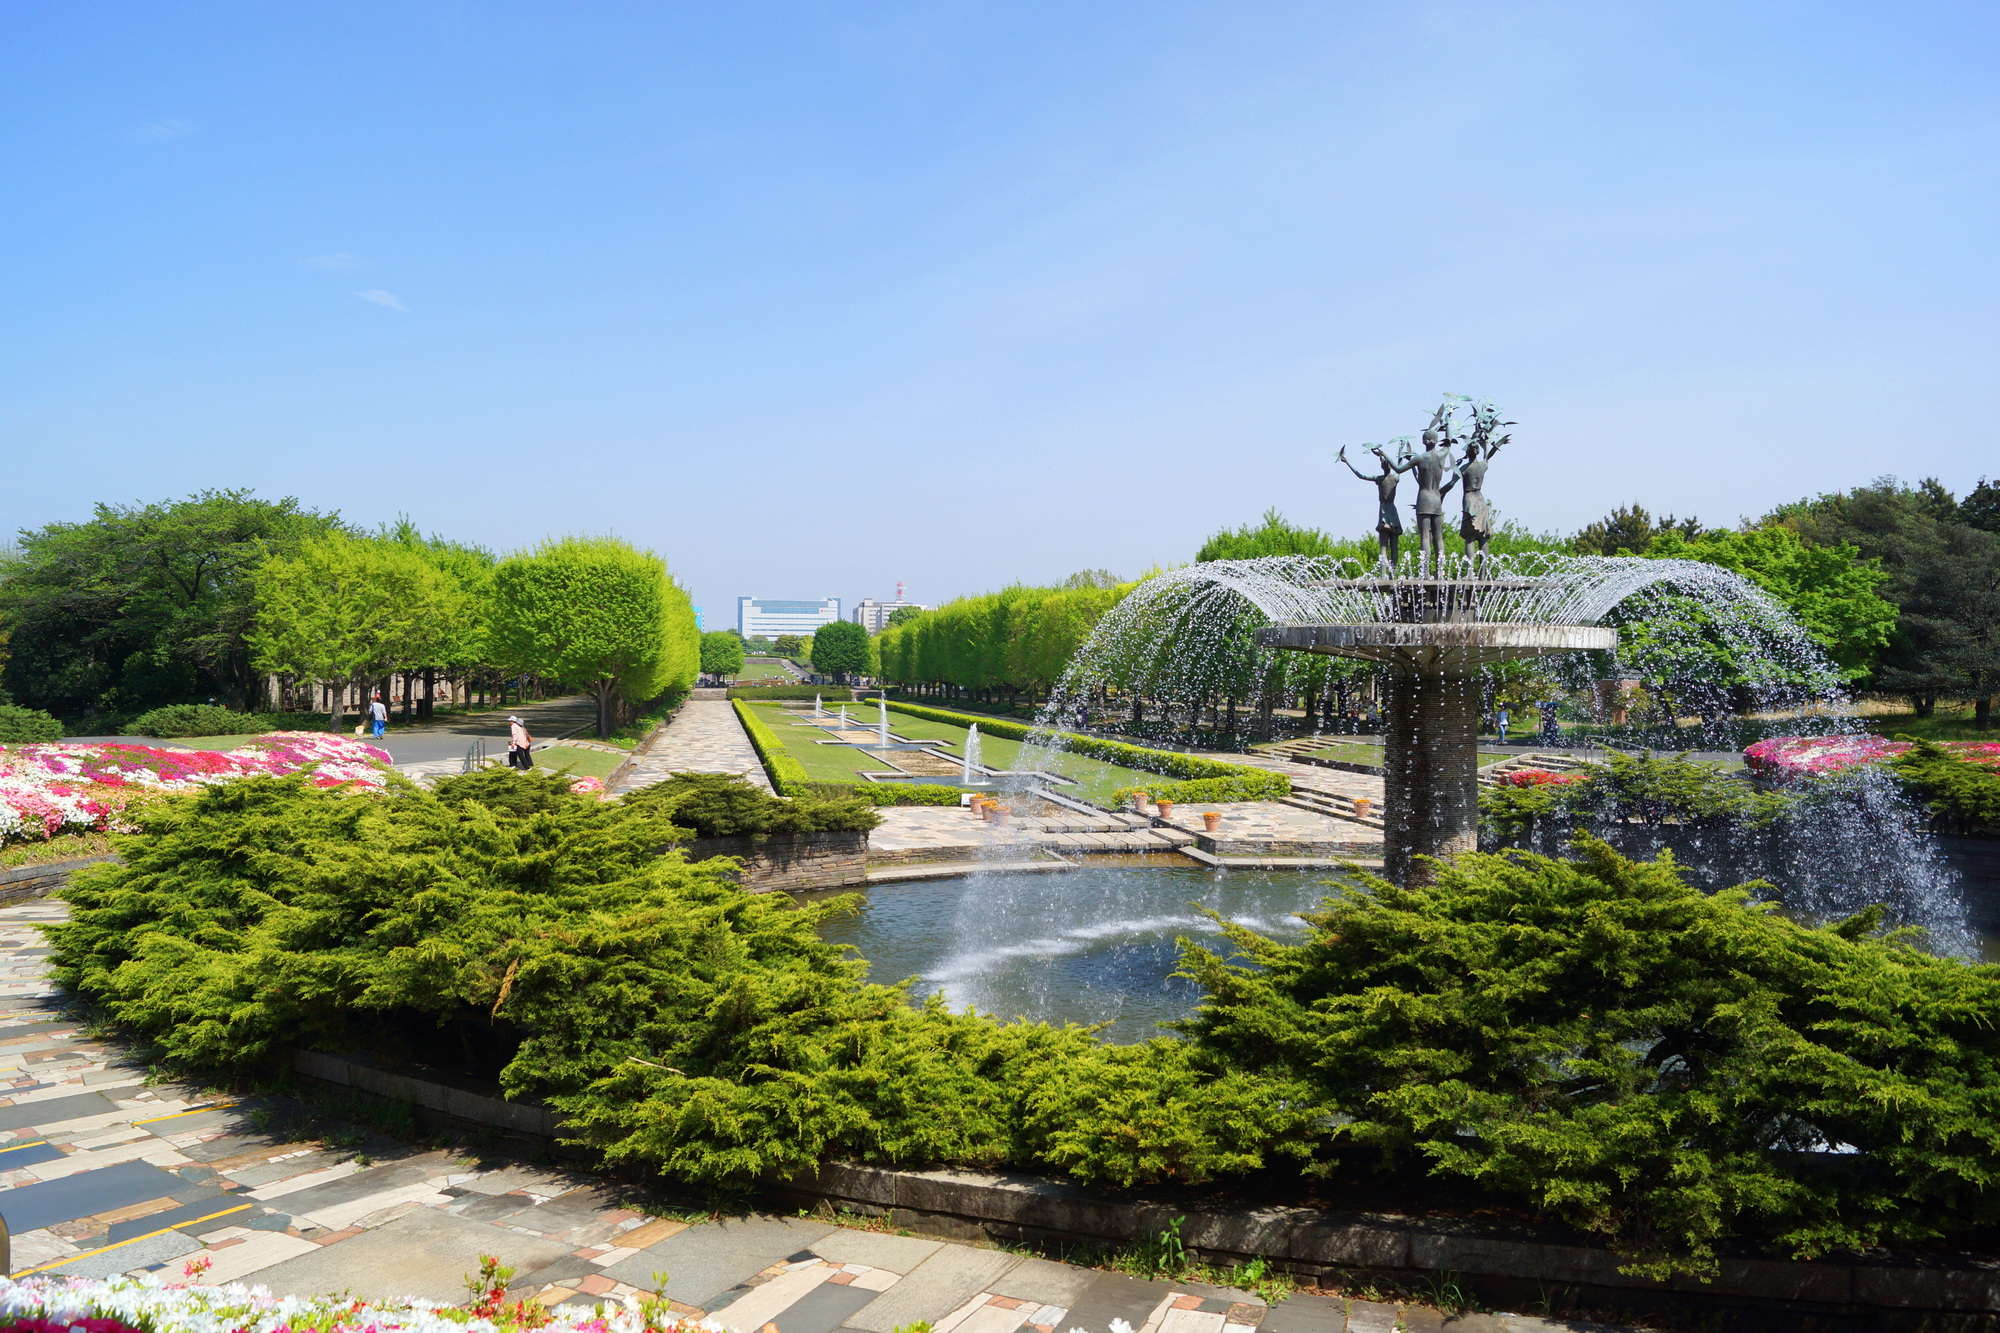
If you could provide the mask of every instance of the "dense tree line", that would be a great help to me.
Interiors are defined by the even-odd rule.
[[[421,532],[406,519],[371,533],[288,499],[270,503],[243,491],[207,491],[185,500],[135,507],[99,505],[91,519],[24,532],[0,568],[0,627],[6,656],[0,687],[24,705],[62,717],[116,719],[213,695],[235,709],[259,706],[265,677],[279,676],[283,708],[328,710],[336,727],[348,688],[371,685],[388,697],[391,677],[402,677],[404,713],[429,711],[437,683],[499,691],[509,678],[527,675],[597,694],[602,731],[614,726],[640,702],[693,682],[699,653],[691,606],[658,557],[609,538],[566,538],[502,559],[480,547]]]

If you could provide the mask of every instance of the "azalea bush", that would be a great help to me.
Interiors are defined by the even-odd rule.
[[[1537,787],[1561,785],[1586,780],[1586,776],[1578,773],[1558,773],[1542,769],[1524,768],[1505,773],[1503,781],[1514,787]]]
[[[381,790],[390,778],[391,757],[380,749],[351,738],[316,732],[275,732],[228,752],[167,749],[120,743],[102,744],[42,743],[0,747],[0,842],[41,840],[64,833],[132,829],[126,812],[165,796],[188,794],[251,777],[302,774],[313,786]]]
[[[557,1333],[724,1333],[719,1323],[675,1317],[660,1300],[639,1298],[582,1309],[547,1310],[532,1301],[506,1306],[488,1303],[470,1310],[421,1300],[373,1301],[341,1297],[273,1295],[259,1285],[200,1286],[121,1277],[107,1279],[36,1277],[13,1282],[0,1277],[0,1326],[12,1333],[250,1333],[495,1333],[519,1328]]]
[[[1908,737],[1892,740],[1876,734],[1777,737],[1754,743],[1744,751],[1746,768],[1760,775],[1782,778],[1828,774],[1897,758],[1921,744],[1976,765],[2000,771],[2000,742],[1920,742]]]

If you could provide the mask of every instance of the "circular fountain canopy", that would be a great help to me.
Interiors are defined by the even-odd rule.
[[[1264,647],[1353,658],[1417,669],[1451,671],[1472,669],[1500,661],[1574,651],[1613,650],[1619,644],[1615,627],[1459,621],[1438,622],[1351,624],[1275,624],[1257,630],[1257,643]]]

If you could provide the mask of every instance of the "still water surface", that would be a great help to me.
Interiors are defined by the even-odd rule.
[[[1123,1043],[1156,1035],[1158,1022],[1191,1014],[1201,994],[1194,982],[1169,976],[1177,967],[1176,937],[1185,936],[1222,951],[1229,943],[1197,906],[1271,937],[1296,941],[1305,929],[1295,915],[1326,897],[1331,871],[1212,871],[1175,858],[1166,864],[1089,867],[1048,873],[997,873],[869,888],[859,916],[827,924],[825,937],[854,947],[872,964],[871,979],[888,984],[915,975],[917,997],[940,992],[958,1010],[970,1005],[1000,1018],[1110,1024],[1107,1036]]]

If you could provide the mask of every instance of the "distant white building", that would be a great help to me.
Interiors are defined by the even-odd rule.
[[[738,632],[746,640],[759,635],[774,639],[781,635],[810,635],[824,625],[841,619],[841,601],[838,597],[814,600],[738,597]]]
[[[908,608],[921,611],[932,608],[900,598],[892,601],[864,598],[856,605],[851,618],[871,634],[877,633],[888,626],[890,616],[899,609]]]

